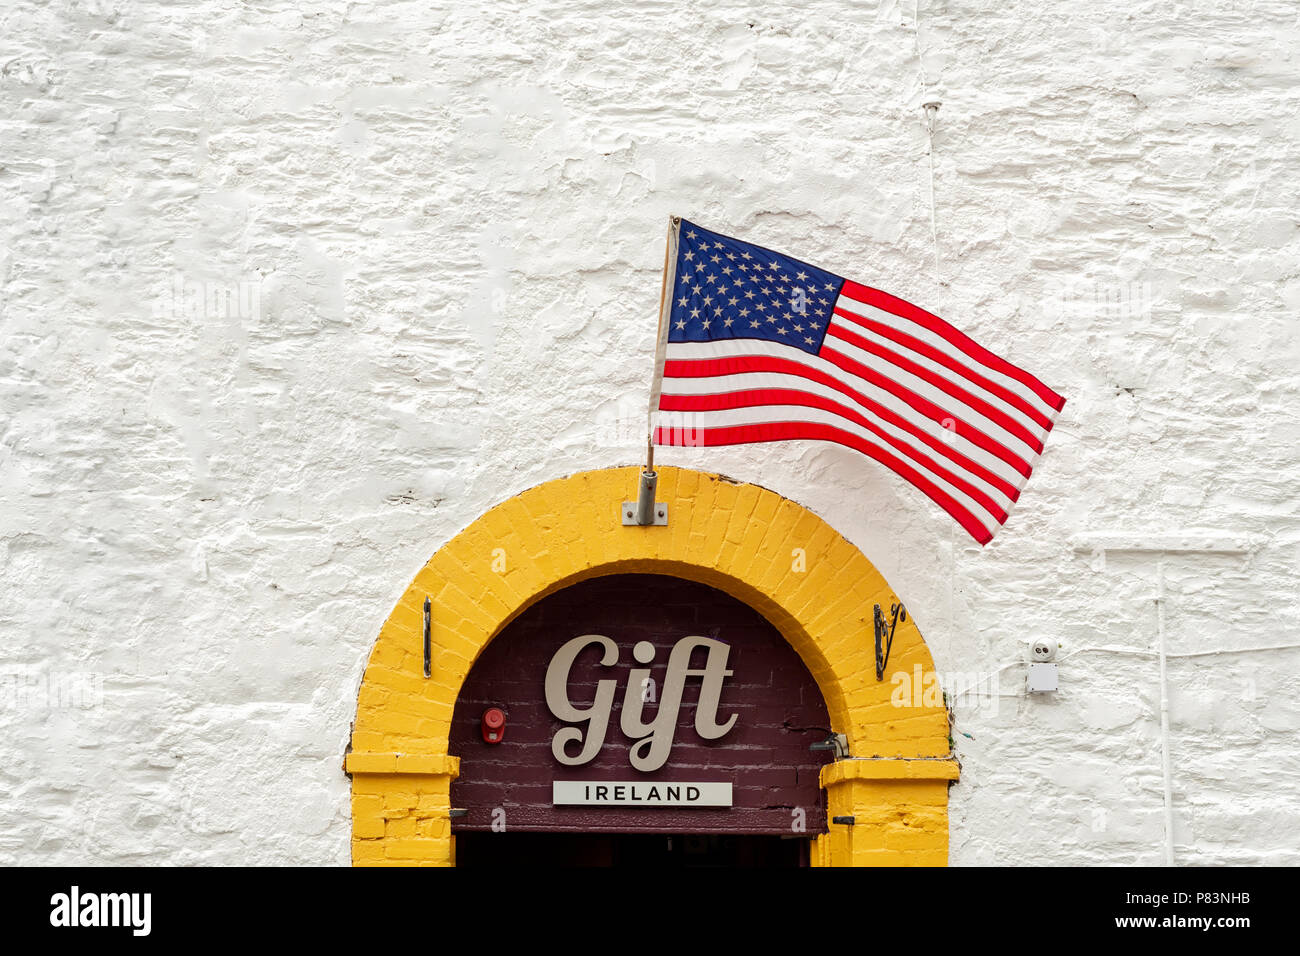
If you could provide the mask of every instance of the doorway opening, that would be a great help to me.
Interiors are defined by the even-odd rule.
[[[465,832],[456,837],[456,865],[463,868],[536,866],[543,867],[630,867],[669,869],[686,868],[792,868],[810,865],[810,840],[770,835],[608,833],[521,833]]]

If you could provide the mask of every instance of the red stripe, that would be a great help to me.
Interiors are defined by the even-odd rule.
[[[941,336],[973,359],[994,370],[1010,376],[1028,387],[1058,413],[1065,403],[1064,397],[1053,391],[1032,375],[990,352],[945,321],[906,301],[879,290],[846,280],[841,290],[842,294],[910,320]]]
[[[938,406],[926,398],[898,383],[823,345],[820,356],[843,370],[866,380],[900,398],[917,411],[944,426],[944,422],[951,422],[955,431],[960,426],[959,434],[963,437],[1009,464],[1027,478],[1031,472],[1029,464],[1016,453],[991,437],[977,427]]]
[[[886,466],[919,489],[957,521],[981,546],[992,540],[992,534],[965,508],[906,463],[855,435],[829,425],[798,422],[789,422],[692,430],[688,440],[675,441],[676,437],[686,438],[684,429],[656,428],[656,445],[712,446],[806,439],[831,441],[854,449]]]
[[[896,437],[889,434],[852,409],[819,395],[792,389],[763,388],[707,395],[691,395],[665,394],[661,396],[660,409],[667,411],[706,411],[777,405],[795,405],[822,409],[844,417],[867,429],[908,457],[937,474],[974,500],[1001,524],[1007,520],[1006,512],[986,493],[963,478],[954,474]]]
[[[837,307],[833,310],[837,315],[863,328],[868,329],[940,364],[1014,407],[1044,429],[1051,430],[1053,422],[1048,417],[1018,394],[987,378],[955,359],[947,353],[894,327],[841,308]]]
[[[927,382],[971,408],[1029,446],[1037,454],[1042,454],[1043,444],[1022,424],[995,407],[945,378],[890,350],[841,327],[831,325],[827,331],[827,336],[833,336],[877,356]]]
[[[1014,501],[1020,494],[1016,488],[984,467],[933,438],[898,414],[857,391],[840,379],[796,361],[762,356],[734,356],[711,359],[665,361],[664,378],[712,377],[751,372],[773,372],[805,377],[838,390],[888,422],[906,430],[946,457],[1004,491]],[[878,375],[871,370],[858,366],[861,371],[846,370],[894,394],[920,413],[946,429],[945,421],[952,423],[952,431],[1003,461],[1028,479],[1032,469],[1026,462],[967,423],[959,420],[922,397]],[[821,356],[839,367],[858,364],[823,348]]]

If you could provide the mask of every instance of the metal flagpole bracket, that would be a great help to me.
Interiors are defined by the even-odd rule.
[[[897,625],[900,620],[905,621],[907,617],[906,609],[902,603],[891,605],[892,620],[887,621],[879,604],[874,606],[875,660],[877,680],[882,681],[892,647],[892,643]]]
[[[668,505],[664,502],[656,502],[657,474],[650,470],[640,472],[638,495],[637,501],[624,501],[621,507],[622,525],[627,526],[666,526],[668,522]]]
[[[621,507],[622,525],[627,526],[666,526],[668,522],[667,515],[667,504],[663,502],[656,502],[657,474],[654,470],[654,447],[652,434],[647,436],[647,450],[646,463],[639,476],[637,501],[624,501]]]
[[[664,526],[668,525],[667,510],[667,504],[662,502],[653,502],[653,490],[655,479],[654,475],[649,476],[642,474],[643,488],[648,477],[651,490],[649,496],[644,499],[647,507],[641,508],[641,501],[635,502],[622,502],[622,525],[627,526]],[[638,514],[650,511],[649,520],[638,520]]]

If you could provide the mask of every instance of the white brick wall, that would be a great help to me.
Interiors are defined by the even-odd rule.
[[[918,34],[910,3],[706,4],[560,0],[544,4],[298,3],[290,13],[217,0],[12,0],[0,13],[0,789],[0,863],[347,863],[349,783],[339,770],[363,663],[380,624],[416,569],[443,542],[498,500],[553,476],[637,460],[639,439],[618,421],[644,409],[667,214],[674,212],[880,286],[932,309],[1037,373],[1070,400],[1019,509],[993,546],[979,550],[919,493],[845,449],[807,446],[662,451],[661,460],[759,481],[821,513],[878,563],[927,636],[943,673],[1001,673],[1001,698],[957,704],[962,780],[951,792],[953,863],[1158,863],[1164,858],[1153,556],[1076,553],[1073,535],[1210,529],[1257,536],[1249,556],[1178,555],[1165,560],[1170,655],[1297,643],[1297,395],[1300,385],[1297,8],[1284,0],[1125,3],[921,1]],[[1181,863],[1300,862],[1299,650],[1169,659],[1175,855]],[[1050,700],[1021,697],[1026,640],[1038,633],[1063,640],[1062,690]],[[930,238],[927,144],[919,103],[942,100],[934,138],[939,267]]]

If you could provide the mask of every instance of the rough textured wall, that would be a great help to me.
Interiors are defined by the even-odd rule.
[[[1170,655],[1294,643],[1300,279],[1297,14],[1291,2],[939,2],[901,3],[495,3],[247,4],[214,0],[15,0],[0,11],[0,714],[0,862],[347,863],[348,781],[339,770],[363,663],[379,627],[412,575],[439,545],[498,500],[551,477],[638,459],[668,213],[793,254],[930,307],[1068,396],[1067,406],[1017,512],[991,547],[978,549],[917,491],[845,449],[807,445],[661,451],[662,460],[754,480],[810,507],[860,546],[906,600],[951,686],[997,672],[1000,696],[959,699],[954,712],[963,776],[952,792],[952,863],[1126,863],[1164,859],[1154,554],[1077,551],[1077,535],[1215,530],[1252,537],[1248,554],[1164,557],[1165,633]],[[1183,863],[1300,862],[1299,650],[1283,649],[1169,658],[1169,729],[1176,858]],[[1025,641],[1034,634],[1062,639],[1062,690],[1049,698],[1023,696]],[[939,100],[933,155],[937,249],[931,238],[928,144],[920,103]]]

